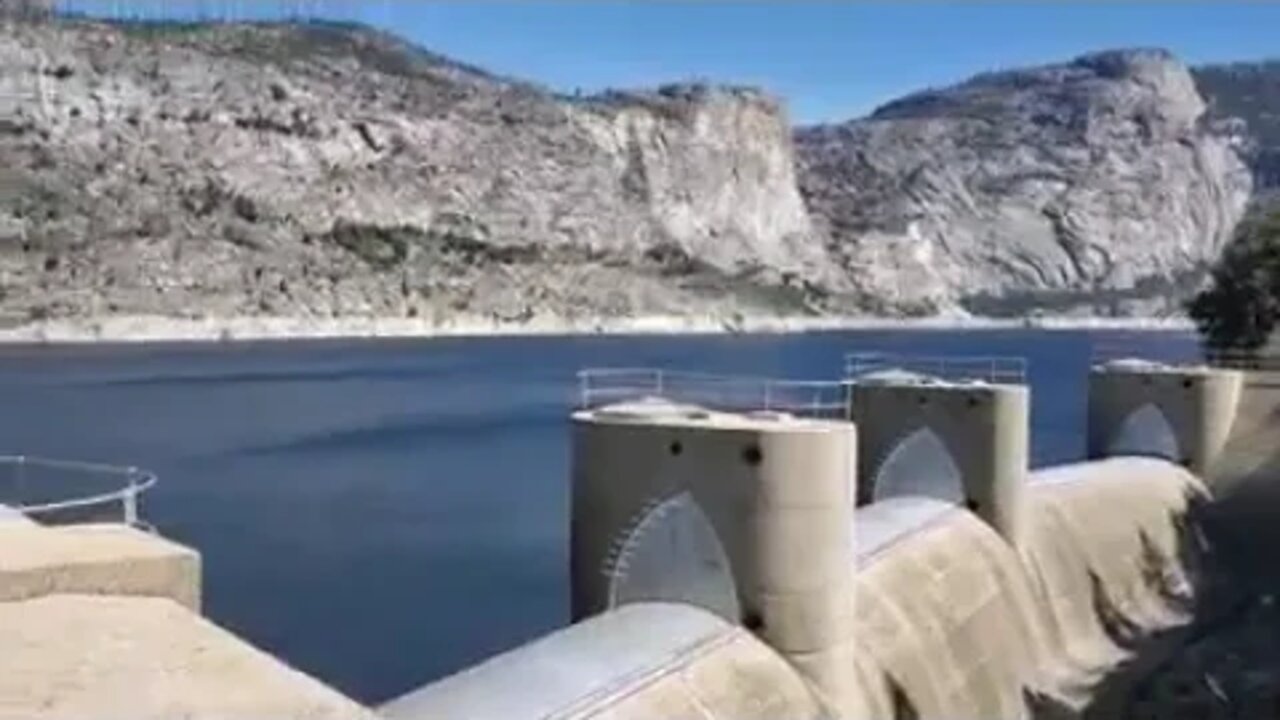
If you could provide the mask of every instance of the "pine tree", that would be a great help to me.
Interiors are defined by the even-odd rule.
[[[1245,221],[1237,229],[1234,238],[1211,272],[1210,284],[1188,303],[1188,312],[1196,324],[1206,348],[1215,353],[1242,353],[1251,356],[1268,343],[1280,317],[1280,208]]]

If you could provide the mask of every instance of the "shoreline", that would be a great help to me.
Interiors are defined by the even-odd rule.
[[[603,320],[568,321],[556,318],[537,318],[522,322],[463,317],[440,323],[422,319],[398,318],[330,318],[242,317],[191,319],[155,316],[121,316],[104,318],[48,321],[0,329],[0,345],[43,345],[121,343],[207,343],[302,340],[444,338],[665,335],[793,334],[816,332],[884,330],[1031,330],[1054,331],[1106,330],[1138,332],[1193,332],[1194,326],[1186,319],[1045,317],[1033,319],[1008,319],[957,317],[900,318],[850,317],[759,317],[731,318],[675,316],[648,316]]]

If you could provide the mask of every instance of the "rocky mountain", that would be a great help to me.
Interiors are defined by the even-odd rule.
[[[650,313],[704,313],[729,318],[745,313],[809,313],[823,302],[829,270],[796,186],[787,118],[777,102],[755,90],[677,85],[654,91],[569,99],[454,62],[366,28],[320,23],[260,25],[111,24],[63,19],[50,22],[9,22],[0,36],[0,122],[0,272],[9,322],[104,315],[348,317],[357,316],[443,318],[460,315],[516,321],[540,315],[605,318]]]
[[[838,125],[803,128],[797,134],[800,181],[807,203],[839,264],[891,310],[927,313],[956,303],[978,314],[1018,314],[1037,309],[1098,314],[1168,313],[1194,287],[1231,234],[1250,197],[1251,179],[1236,151],[1242,140],[1231,123],[1211,123],[1189,70],[1166,52],[1137,50],[1091,54],[1065,64],[981,75],[954,87],[917,93],[879,108],[869,117]]]
[[[1241,122],[1240,130],[1247,139],[1241,153],[1254,172],[1255,191],[1262,197],[1274,200],[1280,193],[1280,59],[1260,62],[1202,66],[1192,69],[1199,91],[1209,100],[1211,115],[1227,122]]]
[[[1164,52],[1094,54],[1063,65],[991,74],[889,103],[864,120],[794,131],[779,101],[754,89],[689,85],[572,98],[444,58],[369,28],[331,23],[253,24],[115,23],[39,16],[40,0],[0,0],[26,9],[0,20],[0,324],[112,316],[346,318],[490,319],[511,323],[675,315],[708,317],[732,326],[754,316],[1031,312],[1161,313],[1194,286],[1237,222],[1251,193],[1242,123],[1211,116],[1187,69]]]

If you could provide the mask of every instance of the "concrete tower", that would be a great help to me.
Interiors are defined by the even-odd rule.
[[[1211,466],[1219,456],[1232,429],[1242,388],[1242,374],[1238,371],[1186,366],[1172,366],[1139,361],[1121,360],[1094,367],[1090,372],[1088,400],[1088,454],[1091,460],[1116,455],[1151,455],[1164,457],[1185,467],[1201,478],[1207,477]]]
[[[850,382],[851,416],[860,429],[859,475],[859,505],[899,494],[927,495],[963,504],[1016,545],[1023,516],[1023,496],[1029,458],[1029,396],[1025,385],[976,382],[949,382],[904,375]]]
[[[694,557],[708,564],[705,573],[716,573],[715,558],[725,557],[740,621],[796,667],[833,717],[850,717],[854,708],[853,601],[853,524],[856,457],[855,429],[850,423],[801,419],[779,414],[728,414],[658,402],[643,402],[576,413],[573,424],[571,564],[573,615],[580,620],[618,603],[617,584],[627,576],[626,558],[689,528],[663,527],[659,509],[672,498],[687,497],[701,511],[719,548],[686,548],[660,567],[674,567]],[[679,596],[681,583],[654,583],[651,593],[632,587],[627,598],[698,603],[700,598]]]

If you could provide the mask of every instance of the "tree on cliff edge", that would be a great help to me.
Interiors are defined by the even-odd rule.
[[[1264,214],[1247,220],[1237,228],[1235,236],[1211,272],[1211,284],[1188,303],[1189,314],[1196,324],[1207,350],[1252,353],[1267,344],[1280,318],[1280,209],[1274,209]]]

